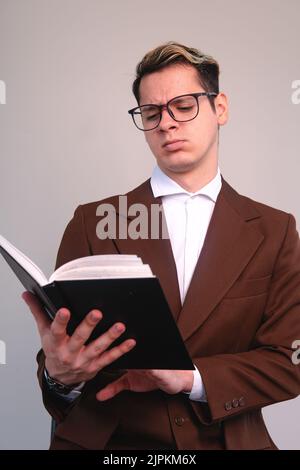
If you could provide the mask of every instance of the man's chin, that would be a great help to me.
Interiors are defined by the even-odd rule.
[[[194,169],[195,167],[195,162],[187,161],[187,159],[175,159],[169,158],[171,159],[165,159],[162,161],[158,161],[158,164],[162,170],[166,172],[177,173],[186,173]]]

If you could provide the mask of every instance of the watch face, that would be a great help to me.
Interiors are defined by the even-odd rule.
[[[70,393],[72,391],[72,387],[70,387],[64,386],[60,384],[55,383],[51,385],[50,384],[50,389],[56,392],[56,393],[63,394],[65,395]]]
[[[50,390],[56,393],[66,395],[70,393],[73,390],[74,386],[68,386],[61,383],[57,382],[52,378],[49,375],[45,368],[45,375],[46,381]]]
[[[57,387],[55,391],[58,393],[65,395],[68,395],[72,390],[72,388],[63,388]]]
[[[66,387],[61,384],[56,383],[52,383],[51,387],[50,388],[58,393],[65,394],[69,393],[70,392],[70,388],[68,387]]]

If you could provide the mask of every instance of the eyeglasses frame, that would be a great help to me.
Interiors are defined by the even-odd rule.
[[[166,109],[171,118],[177,122],[188,122],[194,119],[198,116],[199,112],[199,104],[198,97],[203,96],[212,97],[212,96],[216,97],[218,94],[214,92],[201,92],[197,93],[190,93],[177,96],[168,101],[166,104],[157,105],[152,103],[150,104],[145,104],[141,106],[138,106],[127,111],[131,116],[136,127],[143,132],[147,132],[156,129],[159,125],[161,121],[162,117],[162,110]],[[175,119],[175,118],[172,112],[169,108],[169,105],[173,100],[187,96],[192,96],[196,98],[197,104],[197,113],[193,118],[185,120],[184,121]],[[158,122],[156,126],[150,129],[141,129],[136,123],[134,118],[134,114],[142,114],[140,113],[135,113],[136,110],[140,109],[145,106],[154,106],[159,109],[160,117]]]

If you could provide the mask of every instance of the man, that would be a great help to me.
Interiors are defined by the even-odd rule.
[[[111,350],[106,349],[124,332],[125,326],[119,323],[89,345],[83,345],[105,312],[91,311],[70,338],[65,332],[71,312],[62,308],[51,325],[46,321],[38,303],[30,293],[23,294],[38,324],[43,349],[39,356],[39,375],[45,405],[58,424],[50,449],[276,449],[265,427],[261,412],[262,407],[296,397],[300,390],[299,369],[292,361],[292,343],[300,337],[300,243],[293,216],[241,196],[221,177],[218,165],[218,147],[219,127],[227,123],[228,103],[224,93],[220,93],[218,83],[219,67],[215,60],[197,50],[175,43],[167,43],[149,52],[137,67],[137,77],[132,87],[139,106],[129,111],[137,127],[144,132],[148,144],[157,161],[152,178],[127,194],[128,205],[142,203],[150,210],[151,204],[162,203],[170,240],[98,239],[96,232],[98,202],[79,206],[65,232],[57,258],[57,266],[78,257],[97,254],[120,253],[138,254],[150,266],[159,279],[195,367],[194,371],[167,371],[163,370],[106,372],[101,370],[136,345],[130,338]],[[118,196],[102,201],[117,206]]]

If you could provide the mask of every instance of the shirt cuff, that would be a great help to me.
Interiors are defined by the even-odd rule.
[[[188,393],[189,395],[189,399],[195,401],[203,402],[207,402],[207,399],[205,389],[200,372],[199,371],[195,365],[194,366],[195,370],[194,368],[193,375],[194,373],[194,379],[192,389],[190,393]]]
[[[68,394],[63,395],[58,393],[56,394],[58,395],[67,401],[71,403],[72,402],[81,395],[81,389],[78,388],[81,387],[82,389],[85,383],[86,382],[82,382],[82,383]]]

